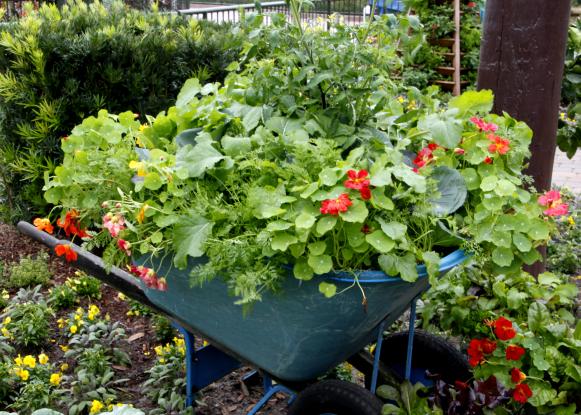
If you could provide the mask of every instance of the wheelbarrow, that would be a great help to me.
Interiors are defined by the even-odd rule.
[[[164,292],[149,289],[139,280],[122,269],[114,267],[108,271],[101,258],[73,244],[79,258],[73,265],[119,290],[128,296],[169,317],[184,335],[186,344],[187,404],[194,404],[194,393],[240,367],[242,363],[257,369],[262,376],[265,389],[263,398],[247,414],[256,414],[276,392],[289,393],[290,414],[376,415],[380,413],[381,403],[374,394],[378,379],[417,379],[423,377],[426,369],[451,372],[451,381],[458,379],[467,367],[461,355],[442,340],[414,331],[416,300],[429,286],[426,267],[418,265],[419,278],[413,284],[375,270],[358,273],[358,281],[367,298],[366,307],[362,306],[362,293],[355,285],[352,273],[334,272],[317,277],[310,281],[300,281],[288,275],[279,293],[265,293],[246,315],[229,294],[227,285],[218,277],[199,287],[190,287],[188,270],[177,270],[167,261],[138,259],[135,263],[154,268],[161,275],[168,275],[168,289]],[[317,383],[317,379],[345,360],[366,375],[367,390],[350,382],[326,381]],[[63,242],[25,222],[20,222],[17,229],[52,249]],[[409,333],[384,338],[384,330],[411,307]],[[467,256],[458,249],[442,259],[439,270],[442,275],[463,262]],[[342,293],[328,299],[322,297],[318,287],[322,280],[333,282]],[[202,336],[211,344],[196,350],[194,346],[194,335]],[[204,260],[190,259],[190,268]],[[375,342],[374,354],[370,353],[367,346]]]

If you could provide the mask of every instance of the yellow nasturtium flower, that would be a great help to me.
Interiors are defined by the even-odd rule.
[[[52,374],[51,375],[49,381],[51,385],[57,386],[60,384],[61,380],[61,374],[59,373],[54,373]]]
[[[23,364],[31,368],[34,368],[36,365],[36,358],[30,355],[26,355],[28,356],[25,356],[23,360],[22,359]]]
[[[41,365],[48,363],[49,359],[47,355],[43,353],[38,356],[38,360]]]
[[[93,400],[91,406],[90,410],[90,414],[98,414],[104,408],[104,404],[101,402],[97,400]]]

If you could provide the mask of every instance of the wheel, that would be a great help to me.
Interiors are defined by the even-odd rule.
[[[414,384],[420,382],[427,386],[432,386],[432,381],[425,376],[426,371],[440,375],[445,382],[453,384],[455,380],[467,381],[471,376],[471,370],[466,358],[448,342],[441,338],[421,330],[416,330],[414,336],[411,377],[410,381]],[[391,370],[402,381],[405,376],[405,366],[407,354],[408,332],[399,332],[385,336],[382,347],[380,359],[383,365]],[[371,382],[371,373],[365,373],[366,387],[369,387]],[[387,382],[383,379],[378,379],[378,385]]]
[[[287,415],[380,415],[382,407],[382,402],[367,390],[355,384],[349,382],[337,380],[325,380],[310,386],[300,393],[295,401],[291,406]]]

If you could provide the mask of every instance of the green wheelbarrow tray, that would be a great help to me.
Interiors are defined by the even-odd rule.
[[[75,246],[79,257],[75,265],[141,302],[165,314],[192,332],[200,334],[220,349],[238,359],[263,370],[277,380],[289,383],[298,383],[313,380],[358,352],[377,338],[380,323],[392,324],[409,306],[411,301],[428,288],[427,272],[423,265],[418,266],[419,279],[412,284],[378,271],[363,271],[357,276],[367,298],[367,308],[362,305],[362,293],[353,283],[353,274],[339,272],[318,276],[309,281],[299,281],[290,274],[284,281],[279,293],[264,292],[262,301],[255,303],[250,311],[244,315],[241,306],[234,304],[235,298],[229,295],[227,285],[218,277],[200,287],[190,287],[190,269],[204,259],[191,260],[189,270],[170,269],[169,263],[136,261],[156,270],[159,275],[167,275],[168,289],[164,292],[148,289],[134,277],[114,266],[108,274],[100,258]],[[26,223],[19,223],[18,229],[52,248],[60,241]],[[441,260],[440,273],[445,273],[465,260],[467,256],[458,249]],[[351,286],[348,290],[327,300],[319,291],[319,284],[322,280],[337,284],[337,292]]]

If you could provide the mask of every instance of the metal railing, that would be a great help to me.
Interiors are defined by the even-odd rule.
[[[237,4],[178,10],[179,14],[202,20],[208,20],[220,23],[225,22],[239,22],[242,13],[249,12],[263,12],[267,17],[268,24],[268,14],[275,13],[281,13],[289,16],[288,4],[284,1],[271,1],[262,3],[257,6],[255,3],[245,4]],[[368,2],[367,0],[315,0],[313,6],[305,10],[301,13],[301,18],[313,25],[324,25],[328,17],[333,14],[339,14],[346,24],[360,24],[363,20],[363,11]]]

